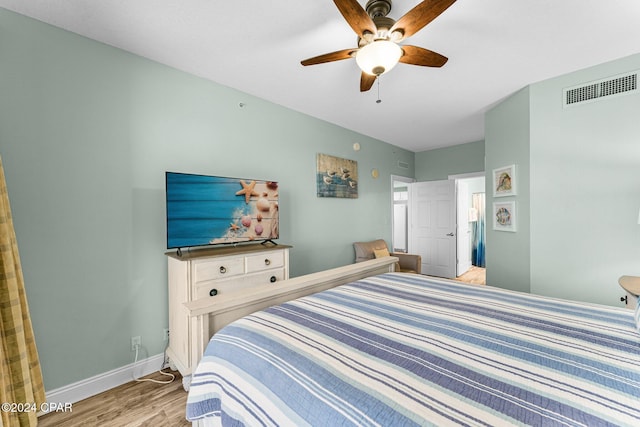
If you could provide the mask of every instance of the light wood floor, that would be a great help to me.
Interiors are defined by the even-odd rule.
[[[456,280],[461,281],[467,283],[479,284],[486,285],[486,269],[474,266],[470,267],[472,268],[462,275],[457,277]]]
[[[73,404],[72,413],[50,413],[40,417],[38,425],[42,427],[54,426],[59,427],[93,426],[108,427],[169,427],[192,426],[185,418],[185,410],[187,395],[182,386],[182,379],[178,372],[173,372],[177,377],[171,384],[158,384],[150,382],[131,382]],[[162,380],[169,379],[155,372],[147,377]]]

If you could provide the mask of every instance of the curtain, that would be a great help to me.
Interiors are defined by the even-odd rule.
[[[478,213],[478,221],[473,222],[472,235],[472,264],[479,267],[485,267],[485,223],[486,219],[485,206],[485,193],[474,193],[472,196],[472,207],[476,209]]]
[[[45,395],[40,365],[27,303],[16,238],[11,215],[9,201],[1,158],[0,161],[0,403],[28,404],[37,411],[45,401]],[[13,412],[10,408],[3,407],[0,420],[0,426],[4,427],[33,426],[37,425],[36,411]]]

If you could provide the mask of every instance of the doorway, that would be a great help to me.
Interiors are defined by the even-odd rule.
[[[456,238],[455,237],[454,272],[447,277],[456,278],[474,283],[484,283],[485,272],[484,253],[485,231],[485,214],[484,201],[485,183],[484,172],[450,176],[448,180],[455,183],[455,201],[453,209],[455,216],[454,222]],[[415,202],[412,197],[414,179],[406,177],[392,175],[392,247],[394,252],[416,252],[419,248],[412,248],[412,241],[415,237],[410,223],[411,209],[415,208]],[[460,261],[460,255],[467,267],[458,271],[457,266]],[[461,234],[463,239],[457,239]],[[446,235],[453,236],[453,232]]]
[[[409,185],[415,181],[415,179],[401,176],[391,175],[392,185],[392,252],[408,253],[408,232],[409,234],[408,218]]]
[[[469,283],[486,284],[485,243],[486,232],[485,203],[485,176],[483,172],[478,174],[467,174],[448,177],[456,180],[458,221],[458,264],[457,279]]]

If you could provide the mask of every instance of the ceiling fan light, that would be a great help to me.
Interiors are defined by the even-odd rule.
[[[356,61],[361,70],[369,74],[378,76],[389,72],[398,62],[402,54],[402,49],[396,43],[386,40],[377,40],[365,46],[358,51],[356,55]]]

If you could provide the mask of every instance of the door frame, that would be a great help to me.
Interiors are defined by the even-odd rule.
[[[456,277],[460,276],[468,271],[472,265],[470,245],[471,240],[469,222],[468,222],[470,202],[469,187],[466,179],[455,179],[455,186],[456,208]]]
[[[395,186],[393,185],[397,181],[411,183],[418,182],[417,179],[399,175],[390,175],[391,201],[390,206],[391,214],[390,212],[391,222],[391,237],[393,240],[394,228],[394,199],[393,195]],[[480,171],[478,172],[473,172],[469,173],[457,174],[448,175],[447,179],[457,181],[457,180],[481,177],[485,177],[486,181],[486,175],[485,171]],[[411,197],[409,193],[409,205],[411,202]],[[456,225],[456,236],[458,233],[458,228]],[[457,205],[457,199],[456,201],[456,207]],[[390,243],[393,244],[393,241]]]
[[[391,201],[390,205],[391,213],[391,243],[390,241],[392,252],[393,250],[393,237],[395,234],[395,219],[394,204],[394,200],[395,182],[403,182],[408,184],[416,182],[416,179],[414,178],[398,175],[393,175],[393,173],[390,177],[391,195]],[[407,228],[406,232],[408,235],[408,223],[406,228]],[[410,198],[410,193],[408,197]]]
[[[483,177],[485,178],[485,190],[486,188],[486,171],[481,171],[479,172],[474,172],[461,174],[457,174],[449,175],[447,179],[451,179],[455,180],[456,190],[456,209],[457,207],[457,201],[458,196],[457,191],[458,185],[458,181],[467,179]],[[458,236],[460,232],[459,223],[456,226],[456,236]]]

